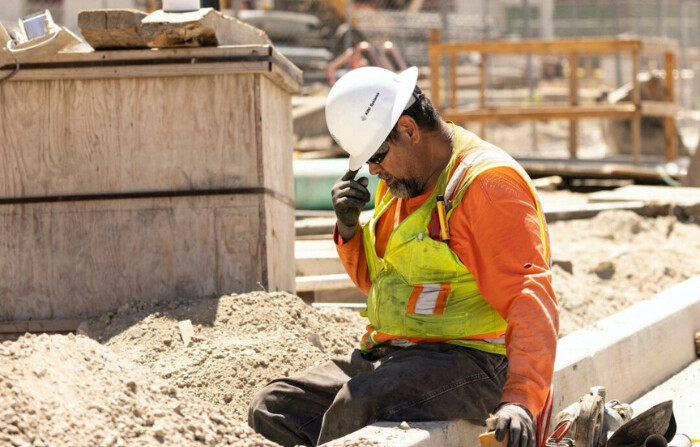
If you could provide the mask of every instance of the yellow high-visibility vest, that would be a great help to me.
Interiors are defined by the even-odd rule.
[[[516,161],[502,150],[482,140],[470,132],[454,125],[453,153],[450,161],[441,174],[431,196],[414,212],[405,218],[391,234],[383,258],[377,256],[375,248],[375,230],[378,220],[396,199],[388,190],[379,198],[384,185],[380,182],[377,189],[375,211],[372,218],[363,228],[363,241],[372,285],[367,300],[368,332],[362,337],[361,348],[366,351],[379,344],[403,345],[424,342],[445,342],[472,347],[488,352],[505,354],[505,335],[507,323],[500,315],[481,295],[474,276],[445,242],[432,239],[427,232],[436,206],[437,195],[443,195],[448,206],[447,220],[458,205],[471,182],[481,173],[488,169],[505,166],[513,168],[527,181],[536,203],[545,255],[545,259],[549,259],[548,237],[543,213],[533,185],[528,176]],[[461,154],[465,154],[456,168],[455,164]]]

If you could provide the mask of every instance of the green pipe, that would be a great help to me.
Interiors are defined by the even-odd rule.
[[[293,160],[295,202],[295,209],[302,210],[333,210],[331,195],[331,189],[336,181],[348,171],[348,158],[328,158],[326,159],[315,159]],[[367,164],[362,166],[355,178],[367,177],[369,181],[368,188],[372,196],[365,209],[372,209],[374,205],[374,195],[378,182],[378,177],[370,175]]]

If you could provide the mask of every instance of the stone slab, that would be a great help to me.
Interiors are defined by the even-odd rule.
[[[692,187],[676,187],[662,186],[640,185],[628,185],[614,190],[594,192],[589,195],[589,202],[596,202],[631,201],[636,201],[672,204],[684,206],[695,206],[700,204],[700,188]]]

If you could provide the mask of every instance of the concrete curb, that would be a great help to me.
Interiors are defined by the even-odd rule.
[[[700,276],[695,276],[621,312],[604,319],[592,326],[575,332],[559,340],[554,378],[555,389],[553,414],[580,399],[592,386],[601,385],[607,388],[607,400],[615,399],[630,403],[696,360],[694,341],[695,333],[700,330]],[[325,445],[331,446],[365,445],[395,446],[422,447],[478,446],[478,435],[484,432],[484,428],[464,421],[435,421],[420,423],[412,423],[403,430],[398,423],[379,422]]]

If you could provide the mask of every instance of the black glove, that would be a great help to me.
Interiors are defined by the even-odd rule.
[[[334,210],[337,218],[338,230],[344,240],[348,240],[353,237],[359,224],[359,218],[361,210],[370,199],[370,194],[367,188],[368,183],[368,179],[363,177],[355,181],[354,178],[358,171],[349,171],[342,177],[336,181],[331,191]]]
[[[494,416],[497,420],[494,436],[497,441],[501,441],[505,438],[506,432],[510,435],[508,447],[535,447],[537,442],[536,426],[534,421],[528,410],[516,404],[503,404],[497,411]]]

